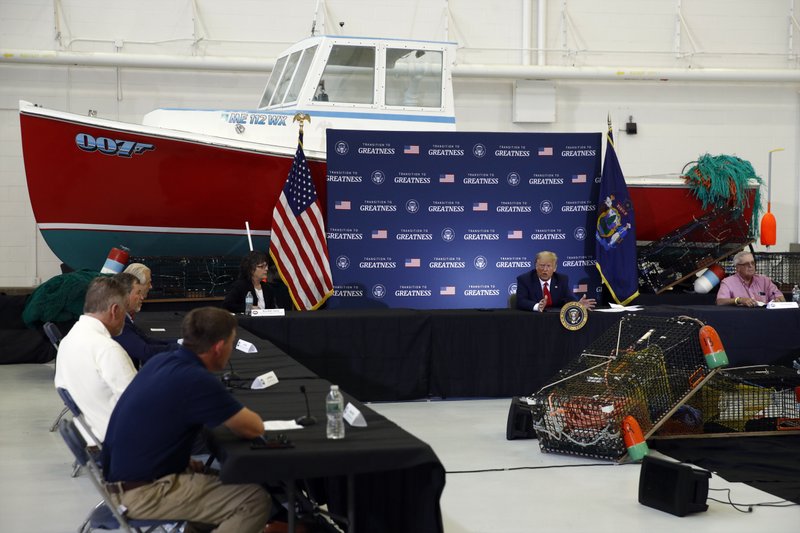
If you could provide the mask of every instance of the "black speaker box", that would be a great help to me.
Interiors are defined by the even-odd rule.
[[[513,397],[510,406],[507,421],[506,436],[507,440],[524,439],[532,439],[536,438],[536,434],[533,428],[532,413],[529,405],[518,397]]]
[[[711,476],[710,472],[689,466],[652,457],[648,455],[643,458],[640,474],[639,487],[639,503],[681,517],[685,516],[690,513],[701,512],[708,510],[706,503],[708,494],[709,480]]]

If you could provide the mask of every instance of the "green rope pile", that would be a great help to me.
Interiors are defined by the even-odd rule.
[[[704,210],[711,206],[718,208],[732,207],[740,209],[742,214],[749,203],[748,190],[751,180],[759,185],[755,189],[753,204],[752,219],[749,223],[751,235],[757,235],[761,209],[760,190],[763,181],[755,172],[750,162],[734,156],[723,155],[713,156],[706,153],[682,176],[691,189],[693,195],[701,202]]]

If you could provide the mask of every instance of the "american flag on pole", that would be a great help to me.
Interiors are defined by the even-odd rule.
[[[324,226],[319,202],[303,150],[303,134],[301,129],[298,140],[298,145],[292,165],[281,194],[273,211],[270,244],[270,253],[297,309],[304,310],[318,309],[333,292],[333,287]]]

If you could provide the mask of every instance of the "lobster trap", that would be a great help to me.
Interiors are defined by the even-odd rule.
[[[625,316],[581,353],[579,357],[562,370],[545,386],[526,400],[531,409],[533,425],[542,451],[562,453],[615,460],[622,458],[626,453],[622,430],[623,419],[630,414],[636,419],[645,436],[652,434],[684,401],[716,371],[709,371],[699,341],[699,332],[704,323],[689,317],[658,318],[660,317]]]
[[[144,264],[151,269],[152,281],[152,288],[149,294],[149,299],[190,298],[199,298],[224,296],[230,284],[238,278],[241,261],[241,257],[225,256],[149,256],[145,257],[130,257],[130,263],[136,262]]]
[[[693,280],[693,276],[696,272],[728,257],[741,250],[754,241],[746,221],[739,210],[729,208],[712,211],[693,221],[678,228],[662,238],[646,245],[637,247],[637,264],[639,275],[640,289],[659,294],[686,280]]]
[[[765,432],[777,432],[800,431],[800,377],[795,370],[785,367],[760,365],[754,366],[721,370],[706,383],[703,388],[675,412],[656,432],[655,437],[684,436],[742,435]]]

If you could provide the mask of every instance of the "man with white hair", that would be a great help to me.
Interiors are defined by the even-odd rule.
[[[123,392],[136,375],[136,371],[127,353],[112,337],[118,335],[123,328],[128,296],[121,282],[113,277],[100,276],[91,281],[87,290],[83,314],[59,345],[54,385],[67,389],[83,413],[91,429],[100,440],[104,440],[108,423],[113,409]]]
[[[735,255],[733,260],[735,274],[727,277],[722,280],[717,294],[716,305],[731,305],[749,307],[761,306],[771,301],[785,302],[783,294],[767,276],[757,274],[753,254],[748,251],[744,250]]]

